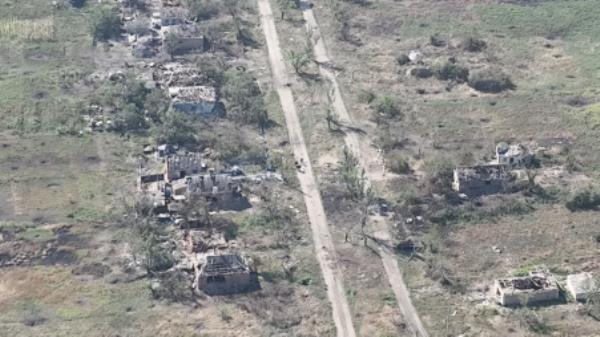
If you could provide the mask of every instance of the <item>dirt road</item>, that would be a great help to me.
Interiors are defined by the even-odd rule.
[[[361,142],[357,133],[352,131],[356,126],[346,108],[334,73],[327,65],[333,63],[329,57],[312,8],[304,2],[302,8],[307,30],[313,38],[313,49],[315,60],[320,64],[319,69],[322,76],[330,81],[332,89],[330,93],[332,106],[340,122],[351,129],[345,133],[345,144],[355,155],[364,170],[369,181],[376,181],[381,173],[373,171],[366,159],[374,157],[365,154],[368,149],[361,150]],[[403,280],[402,274],[393,253],[386,245],[378,245],[383,265],[402,314],[416,336],[427,337],[428,335],[411,301],[409,292]],[[391,241],[391,236],[385,222],[377,222],[378,226],[376,235],[380,239],[387,242]]]
[[[318,186],[315,179],[304,140],[302,131],[291,90],[288,86],[287,72],[280,47],[271,7],[268,0],[258,0],[258,6],[263,30],[267,43],[270,63],[275,87],[278,93],[288,129],[290,141],[296,160],[304,162],[303,170],[298,172],[298,177],[303,194],[313,235],[316,254],[327,288],[328,297],[332,306],[333,315],[338,337],[356,337],[351,315],[343,286],[341,273],[336,264],[338,260],[331,235],[328,226]]]

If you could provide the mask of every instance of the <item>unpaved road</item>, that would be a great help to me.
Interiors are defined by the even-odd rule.
[[[331,64],[332,62],[328,55],[321,33],[312,8],[304,2],[302,8],[307,30],[313,38],[313,49],[315,60],[320,64],[319,69],[322,76],[330,81],[332,87],[331,96],[331,102],[334,110],[340,122],[346,126],[356,127],[356,126],[346,108],[334,72],[323,65]],[[405,319],[415,335],[422,337],[429,336],[422,323],[417,312],[412,303],[409,292],[403,280],[402,274],[393,253],[388,249],[389,245],[378,245],[383,265],[400,309]],[[365,151],[361,151],[361,142],[357,133],[353,132],[352,128],[346,132],[344,137],[347,148],[353,152],[358,159],[369,181],[373,181],[378,179],[379,173],[374,171],[366,161]],[[377,237],[383,241],[387,242],[391,242],[391,236],[388,230],[387,225],[383,222],[377,222]]]
[[[318,186],[315,179],[304,140],[302,131],[291,90],[288,86],[287,72],[280,47],[272,11],[269,0],[258,0],[258,7],[261,18],[261,23],[267,44],[270,64],[275,87],[278,93],[288,129],[290,141],[296,160],[303,159],[304,165],[302,172],[298,170],[298,177],[303,194],[312,231],[316,254],[327,288],[328,297],[332,306],[333,315],[338,337],[356,337],[351,315],[342,281],[342,275],[336,264],[338,260],[331,235],[328,226]]]

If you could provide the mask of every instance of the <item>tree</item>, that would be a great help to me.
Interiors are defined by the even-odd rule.
[[[225,73],[225,82],[221,91],[224,99],[227,112],[227,115],[233,119],[247,123],[257,123],[261,129],[266,126],[265,122],[268,118],[265,106],[263,94],[254,78],[248,73],[231,69]]]
[[[326,116],[326,120],[329,132],[330,131],[334,131],[339,130],[340,123],[332,107],[330,105],[325,108]],[[336,127],[334,129],[333,125],[334,126]]]
[[[203,20],[207,20],[211,18],[216,16],[219,12],[218,2],[214,0],[187,0],[186,3],[189,9],[190,15],[194,20],[198,21]]]
[[[288,50],[290,51],[287,51],[286,56],[288,60],[292,66],[296,74],[300,74],[303,73],[303,69],[310,63],[310,59],[309,54],[306,53],[306,51],[298,52],[292,50]]]
[[[356,200],[360,200],[364,198],[367,192],[367,181],[364,169],[361,169],[360,164],[358,159],[348,148],[344,148],[343,155],[344,155],[340,170],[340,175],[352,198]]]
[[[284,20],[285,16],[286,13],[291,10],[300,8],[299,7],[299,1],[297,0],[277,0],[277,3],[280,9],[281,13],[281,20]]]
[[[177,52],[179,37],[176,33],[172,32],[169,32],[165,38],[164,41],[164,50],[170,57],[173,60]]]
[[[71,0],[69,1],[72,6],[76,8],[81,8],[85,5],[86,1],[87,0]]]
[[[117,11],[113,8],[101,7],[92,12],[91,21],[91,32],[94,43],[97,41],[106,41],[112,38],[119,37],[121,32],[121,21]]]
[[[189,148],[194,146],[197,144],[196,131],[189,117],[179,113],[167,113],[163,120],[152,129],[152,134],[157,143],[162,143],[175,144]]]

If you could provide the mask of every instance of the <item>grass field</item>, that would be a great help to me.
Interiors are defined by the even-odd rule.
[[[401,260],[414,300],[432,335],[499,336],[542,335],[568,333],[591,337],[599,324],[590,318],[575,313],[576,306],[570,304],[541,308],[532,312],[541,316],[551,332],[537,332],[518,317],[526,314],[497,308],[490,311],[484,299],[492,280],[533,266],[544,266],[563,278],[567,273],[596,268],[599,245],[592,240],[600,228],[596,212],[571,213],[564,206],[564,199],[571,189],[597,183],[600,165],[596,103],[600,98],[596,88],[599,79],[597,5],[594,1],[442,1],[369,1],[363,6],[342,1],[314,1],[317,19],[336,65],[342,69],[338,75],[345,101],[355,119],[373,143],[379,145],[386,130],[401,141],[392,152],[409,159],[413,173],[394,179],[377,188],[387,199],[398,204],[398,220],[403,221],[414,213],[429,216],[436,203],[428,198],[425,178],[428,160],[438,158],[456,165],[465,165],[492,160],[495,143],[502,141],[542,143],[554,139],[567,139],[569,155],[553,154],[543,160],[546,165],[562,165],[573,158],[578,166],[578,173],[589,177],[583,184],[555,183],[557,200],[550,202],[526,198],[519,194],[481,200],[471,205],[469,216],[447,225],[427,224],[413,232],[437,250],[425,262]],[[407,74],[412,67],[435,68],[450,61],[472,71],[485,68],[499,69],[510,76],[516,88],[497,94],[481,93],[462,83],[453,83],[432,78],[420,79]],[[380,96],[388,95],[397,101],[404,118],[377,123],[372,105],[364,101],[365,91]],[[459,280],[463,291],[446,287],[427,276],[429,264],[444,267]],[[502,214],[477,218],[478,214],[518,199],[533,209],[522,214]],[[399,65],[397,58],[413,49],[423,52],[422,64]],[[460,46],[467,36],[485,41],[486,46],[481,52],[468,52]],[[424,201],[413,206],[405,206],[413,197],[425,197]],[[431,45],[432,35],[444,42],[438,47]],[[343,19],[347,28],[343,36],[341,29]],[[495,253],[492,247],[501,247],[502,254]],[[345,15],[336,14],[336,8],[341,8]]]

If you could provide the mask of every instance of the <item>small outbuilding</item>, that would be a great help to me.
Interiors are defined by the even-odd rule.
[[[188,87],[169,87],[169,93],[172,99],[172,105],[174,109],[179,111],[206,117],[216,116],[217,93],[215,88],[211,86],[190,86]]]
[[[547,302],[555,301],[559,299],[559,288],[553,277],[544,273],[531,273],[526,277],[517,277],[513,278],[496,280],[493,288],[494,296],[499,303],[504,306],[538,305]]]
[[[459,193],[463,193],[469,196],[477,196],[493,194],[505,192],[509,189],[511,183],[514,179],[512,175],[505,165],[491,164],[480,165],[465,167],[459,167],[454,170],[453,175],[453,189]]]
[[[496,145],[496,164],[506,165],[512,168],[521,167],[526,167],[530,165],[532,161],[533,157],[529,150],[525,146],[521,144],[508,144],[503,142]]]
[[[572,296],[576,301],[585,301],[592,292],[598,289],[595,283],[593,276],[587,272],[582,273],[567,275],[566,285],[566,289]]]
[[[206,260],[200,268],[198,280],[198,288],[209,295],[225,295],[252,291],[260,288],[257,273],[251,269],[245,258],[237,254],[230,254],[228,255],[212,255],[206,256]]]

